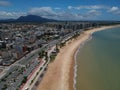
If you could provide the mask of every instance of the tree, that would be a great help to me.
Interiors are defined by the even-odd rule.
[[[26,77],[25,75],[22,81],[22,83],[26,83],[27,79],[27,75]]]
[[[48,60],[48,52],[45,52],[45,60]]]
[[[42,58],[44,57],[45,53],[45,51],[43,50],[39,52],[39,57]]]
[[[58,54],[59,50],[58,45],[56,43],[56,51]]]
[[[7,84],[4,84],[4,88],[3,86],[2,90],[6,90],[7,88]]]

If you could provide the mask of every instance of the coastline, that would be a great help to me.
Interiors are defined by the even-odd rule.
[[[76,69],[77,64],[76,63],[76,59],[77,51],[83,46],[85,45],[83,44],[87,42],[94,32],[104,30],[111,28],[117,27],[118,25],[116,26],[106,26],[98,28],[90,29],[92,30],[85,31],[76,39],[78,40],[74,40],[68,45],[67,45],[61,49],[60,48],[60,53],[59,53],[54,61],[55,62],[50,63],[48,66],[48,70],[43,79],[38,87],[38,89],[36,90],[75,90],[75,85],[76,71],[77,67]]]

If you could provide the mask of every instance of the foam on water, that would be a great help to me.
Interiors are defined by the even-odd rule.
[[[79,51],[80,53],[80,49],[89,41],[92,40],[92,32],[90,36],[87,40],[86,40],[80,44],[80,46],[75,53],[74,58],[75,62],[74,69],[74,78],[73,79],[74,83],[73,88],[74,86],[74,90],[76,90],[76,83],[77,71],[77,62],[76,58]]]

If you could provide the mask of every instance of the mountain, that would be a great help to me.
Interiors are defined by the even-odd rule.
[[[19,17],[16,21],[21,22],[49,22],[56,21],[56,20],[44,18],[39,16],[33,15],[26,15],[28,16],[23,16]]]
[[[0,20],[0,22],[53,22],[58,20],[49,19],[45,18],[35,15],[28,15],[26,16],[22,16],[17,19],[12,19]]]

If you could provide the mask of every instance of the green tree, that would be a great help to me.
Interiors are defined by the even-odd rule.
[[[22,81],[22,83],[26,83],[27,79],[27,75],[26,77],[25,75]]]
[[[58,54],[59,50],[58,45],[56,43],[56,51]]]
[[[42,49],[39,53],[39,57],[42,58],[45,56],[45,51],[43,50]]]

